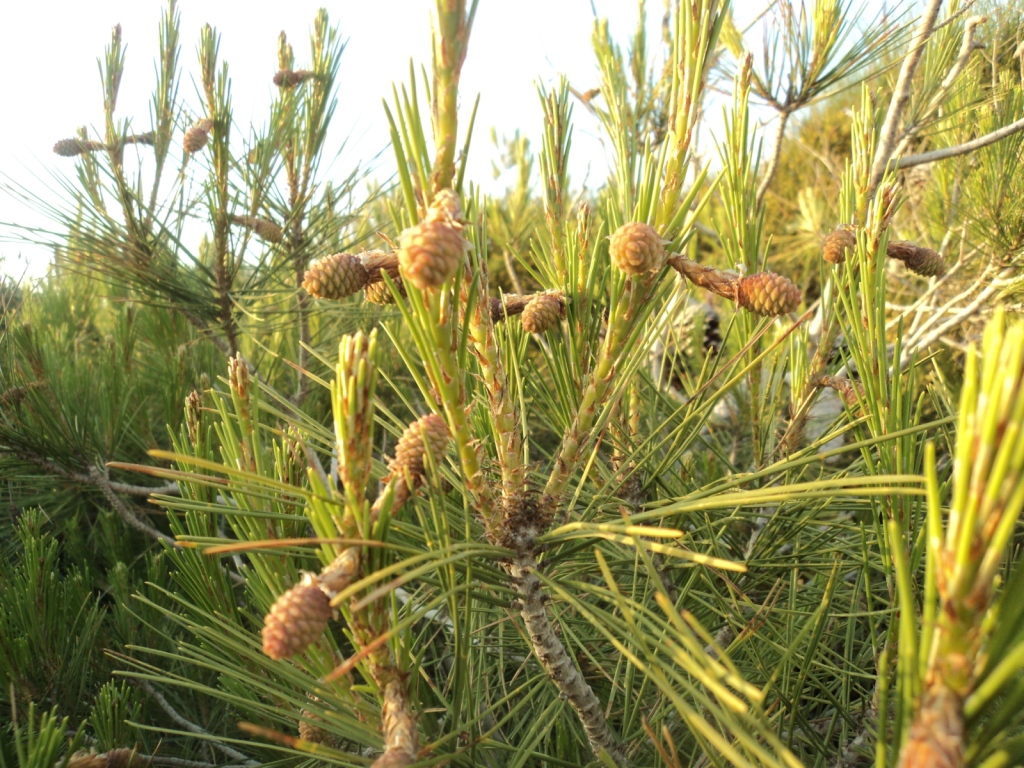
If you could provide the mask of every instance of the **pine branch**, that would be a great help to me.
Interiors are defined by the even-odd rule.
[[[246,766],[256,766],[260,765],[257,761],[225,744],[223,744],[207,731],[183,717],[170,704],[162,694],[158,691],[145,679],[137,679],[136,681],[158,704],[173,721],[187,731],[210,740],[211,745],[233,760],[237,761]]]

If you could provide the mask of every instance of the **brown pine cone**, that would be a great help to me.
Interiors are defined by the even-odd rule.
[[[192,126],[185,134],[183,141],[183,146],[186,153],[191,154],[199,151],[205,147],[209,139],[209,134],[213,127],[213,121],[207,118],[199,121]]]
[[[325,257],[313,263],[305,274],[302,286],[312,297],[337,300],[351,295],[362,289],[366,285],[368,278],[367,271],[358,257],[344,253],[337,253]]]
[[[98,151],[106,148],[106,145],[100,142],[76,138],[58,140],[53,147],[53,152],[62,157],[73,157],[88,152]]]
[[[543,293],[532,298],[523,310],[521,320],[523,329],[527,332],[533,334],[543,333],[558,325],[564,310],[563,304],[558,297],[551,294]]]
[[[457,223],[462,221],[463,213],[460,199],[456,191],[448,188],[437,191],[432,201],[428,214],[428,218],[444,219]]]
[[[665,259],[664,241],[652,227],[643,222],[630,222],[619,227],[610,237],[609,253],[614,264],[625,273],[632,275],[638,275],[661,268]]]
[[[288,89],[293,88],[298,85],[315,76],[314,72],[307,70],[299,70],[295,71],[288,69],[281,69],[273,76],[273,83],[280,88]]]
[[[393,475],[409,477],[415,484],[424,478],[426,467],[426,454],[428,450],[435,466],[444,458],[450,434],[443,418],[436,414],[430,414],[420,418],[408,426],[397,442],[394,456],[388,465]]]
[[[367,285],[364,290],[366,300],[371,303],[379,305],[389,305],[394,303],[395,299],[387,285],[382,280],[368,285]],[[406,292],[401,277],[392,279],[402,299],[406,297]]]
[[[278,598],[266,616],[262,636],[264,653],[274,659],[284,659],[300,654],[321,636],[325,630],[331,614],[330,602],[326,594],[307,576],[300,584],[293,587]]]
[[[844,263],[848,256],[852,254],[856,246],[856,237],[852,228],[847,226],[842,226],[830,233],[822,243],[822,256],[825,261],[834,265]]]
[[[907,241],[890,241],[887,248],[887,256],[903,262],[908,269],[919,275],[927,277],[942,276],[946,271],[946,265],[941,255],[932,249],[921,247]]]
[[[801,297],[800,289],[789,280],[781,275],[769,271],[740,278],[736,287],[736,300],[738,305],[756,314],[767,316],[777,316],[794,311],[800,303]]]
[[[459,226],[447,220],[429,217],[419,224],[404,231],[401,236],[398,256],[402,277],[421,290],[439,287],[456,272],[470,246],[461,233]]]
[[[305,741],[330,747],[335,748],[339,745],[339,741],[337,737],[327,731],[323,728],[305,720],[300,720],[298,724],[298,736]],[[302,717],[314,721],[323,722],[321,718],[315,714],[307,710],[302,710]]]
[[[281,243],[283,240],[283,230],[274,222],[269,220],[251,216],[242,216],[232,215],[230,218],[231,223],[236,225],[245,227],[252,230],[264,241],[274,243]]]

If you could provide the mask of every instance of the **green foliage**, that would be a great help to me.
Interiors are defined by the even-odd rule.
[[[971,153],[956,147],[1021,119],[1019,79],[999,25],[983,62],[969,45],[982,28],[955,3],[929,38],[890,148],[881,129],[917,19],[861,21],[846,2],[777,3],[763,59],[754,63],[724,1],[670,4],[661,48],[645,39],[645,3],[629,42],[598,20],[593,38],[601,89],[577,99],[600,118],[614,164],[607,182],[583,198],[568,179],[575,91],[567,82],[538,90],[539,150],[519,131],[497,145],[515,178],[503,195],[487,196],[465,176],[475,117],[460,126],[455,105],[477,4],[438,0],[432,68],[395,87],[386,108],[398,170],[394,183],[356,200],[355,175],[329,180],[323,155],[343,47],[324,11],[315,18],[306,65],[282,34],[268,125],[247,135],[232,119],[229,72],[209,26],[199,37],[200,105],[181,100],[177,6],[164,15],[150,138],[142,142],[115,108],[126,56],[118,28],[101,63],[107,124],[101,148],[82,152],[53,213],[58,260],[46,282],[5,300],[0,343],[0,464],[8,506],[0,576],[0,674],[13,716],[0,744],[3,766],[59,765],[86,741],[102,764],[115,749],[136,749],[155,765],[280,764],[753,766],[904,765],[935,747],[921,727],[940,706],[965,765],[1012,765],[1021,752],[1019,561],[1021,329],[990,318],[988,303],[1018,288],[1020,131]],[[307,266],[380,232],[395,252],[359,256],[360,280],[383,283],[395,303],[382,307],[312,298],[302,286]],[[732,91],[714,162],[695,153],[711,81]],[[950,273],[925,280],[888,256],[900,236],[941,251]],[[539,292],[558,316],[553,326],[531,335],[519,318]],[[764,157],[751,99],[778,111],[778,141]],[[820,238],[846,224],[853,243],[839,260],[822,261]],[[206,138],[161,182],[186,129]],[[636,272],[622,256],[624,238],[650,259]],[[918,165],[915,155],[953,148],[946,160]],[[969,348],[987,323],[980,368]],[[325,629],[308,602],[334,609]],[[275,625],[302,648],[274,644]],[[438,269],[412,273],[414,257]]]

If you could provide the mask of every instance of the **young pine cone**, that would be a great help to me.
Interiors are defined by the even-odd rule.
[[[84,153],[96,151],[107,148],[104,144],[100,142],[76,138],[63,139],[56,142],[53,147],[53,152],[62,157],[73,157]]]
[[[459,226],[446,219],[428,216],[423,222],[402,232],[398,254],[402,277],[421,290],[431,287],[439,287],[456,272],[470,246],[468,242],[462,235]]]
[[[329,597],[307,576],[300,584],[293,587],[278,598],[266,616],[262,636],[264,653],[272,659],[289,658],[301,653],[325,632],[331,613]]]
[[[801,297],[800,289],[786,278],[776,273],[764,272],[740,278],[736,288],[736,300],[738,305],[756,314],[766,316],[777,316],[794,311],[799,304]]]
[[[305,720],[300,720],[298,724],[298,736],[305,741],[330,747],[335,748],[339,745],[339,740],[335,736],[324,729]],[[303,710],[302,717],[310,720],[322,722],[322,718],[307,710]]]
[[[893,241],[888,244],[887,251],[887,256],[903,262],[908,269],[921,276],[930,277],[940,276],[946,272],[946,265],[941,255],[932,249],[921,247],[907,241]]]
[[[383,280],[366,286],[364,291],[366,300],[371,303],[383,306],[393,304],[395,299],[387,285]],[[393,281],[401,297],[405,298],[406,292],[401,277],[396,277]]]
[[[852,254],[856,246],[856,236],[851,228],[844,226],[836,229],[825,238],[822,245],[822,255],[824,260],[829,263],[835,265],[844,263],[848,256]]]
[[[209,133],[213,127],[213,121],[207,118],[199,121],[192,126],[185,134],[183,141],[183,146],[186,153],[191,154],[199,151],[205,147],[209,139]]]
[[[661,268],[665,259],[664,241],[652,227],[643,222],[631,222],[621,226],[611,235],[609,250],[612,261],[622,271],[631,275],[638,275]]]
[[[563,311],[563,305],[559,298],[550,294],[539,294],[530,300],[522,312],[521,320],[523,329],[527,332],[533,334],[543,333],[559,324]]]
[[[428,450],[435,467],[444,456],[449,438],[448,430],[443,418],[436,414],[429,414],[410,424],[400,437],[396,445],[394,457],[390,462],[389,467],[393,475],[410,477],[413,482],[418,482],[425,476],[426,462],[426,454]]]
[[[314,72],[307,70],[299,70],[281,69],[273,76],[273,83],[280,88],[289,89],[294,87],[315,76]]]
[[[362,289],[366,285],[368,278],[367,271],[360,260],[351,254],[337,253],[325,257],[313,263],[305,274],[302,286],[312,297],[337,300],[351,295]]]
[[[264,241],[274,243],[281,243],[283,240],[283,233],[281,227],[274,222],[269,220],[251,216],[243,216],[233,215],[229,217],[232,224],[245,227],[252,230]]]

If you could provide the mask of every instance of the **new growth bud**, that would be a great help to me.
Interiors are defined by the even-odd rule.
[[[638,275],[660,269],[665,261],[665,242],[650,225],[640,222],[631,222],[621,226],[611,235],[609,251],[613,263],[621,270],[630,275]]]

